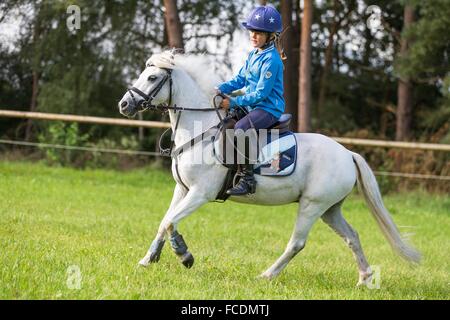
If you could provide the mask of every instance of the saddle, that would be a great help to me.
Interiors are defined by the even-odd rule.
[[[285,132],[289,131],[289,125],[291,121],[292,117],[292,115],[290,114],[282,114],[280,118],[275,124],[268,128],[271,129],[278,129],[280,134]]]
[[[295,168],[297,152],[297,145],[295,136],[289,129],[289,125],[292,118],[292,114],[283,114],[277,122],[267,129],[265,136],[261,136],[260,131],[256,130],[257,136],[256,151],[258,157],[253,169],[254,173],[258,175],[278,177],[291,175]],[[225,201],[228,197],[225,191],[232,187],[234,178],[238,168],[237,161],[237,152],[236,141],[226,135],[230,133],[229,129],[233,129],[239,118],[235,116],[231,116],[224,119],[223,124],[219,129],[219,138],[214,144],[214,155],[224,166],[228,168],[228,172],[223,186],[216,199]],[[221,149],[217,142],[220,139],[223,143]],[[233,153],[228,151],[233,149]]]

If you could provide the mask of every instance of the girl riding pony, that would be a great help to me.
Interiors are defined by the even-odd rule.
[[[246,21],[240,24],[250,32],[250,42],[255,49],[250,52],[244,65],[233,79],[223,83],[216,87],[218,93],[227,94],[239,89],[245,88],[245,94],[237,97],[228,97],[221,102],[221,107],[233,111],[239,107],[243,107],[249,112],[234,125],[236,137],[250,129],[258,130],[268,128],[275,124],[283,113],[285,108],[285,104],[283,96],[283,65],[282,58],[286,59],[279,44],[279,35],[282,30],[281,14],[272,6],[261,6],[256,8],[251,12]],[[238,164],[238,175],[242,176],[237,185],[226,191],[230,195],[244,195],[255,192],[256,182],[253,175],[253,164],[249,161],[245,161],[245,164]],[[244,159],[248,160],[249,149],[244,146],[244,150],[238,150],[246,155]]]

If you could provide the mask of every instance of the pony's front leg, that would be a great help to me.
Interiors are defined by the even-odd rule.
[[[157,235],[153,241],[146,255],[141,260],[139,263],[142,266],[147,266],[151,263],[155,263],[159,261],[161,252],[163,248],[165,241],[164,239],[165,235],[165,230],[166,222],[171,212],[181,200],[185,197],[187,193],[186,189],[178,183],[175,187],[174,192],[171,203],[160,225]]]
[[[199,191],[193,188],[188,193],[184,199],[178,204],[170,214],[166,222],[165,228],[167,232],[171,246],[176,255],[180,258],[184,266],[188,268],[192,267],[194,260],[193,256],[188,250],[186,243],[181,234],[178,233],[177,226],[180,220],[186,217],[208,201],[207,197],[199,192]]]

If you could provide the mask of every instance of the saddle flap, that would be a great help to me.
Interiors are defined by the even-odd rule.
[[[297,154],[297,142],[294,134],[290,132],[271,141],[260,149],[258,163],[255,167],[254,172],[257,174],[269,176],[287,176],[293,173],[296,164]]]

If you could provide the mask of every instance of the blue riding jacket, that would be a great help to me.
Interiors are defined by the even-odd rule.
[[[230,94],[231,92],[245,87],[245,95],[230,98],[230,110],[232,110],[237,106],[246,107],[251,110],[255,108],[260,108],[272,114],[278,119],[284,111],[285,107],[285,103],[283,95],[283,63],[273,43],[268,47],[260,52],[256,49],[251,51],[244,65],[236,76],[231,80],[223,83],[218,86],[218,90],[225,94]]]

